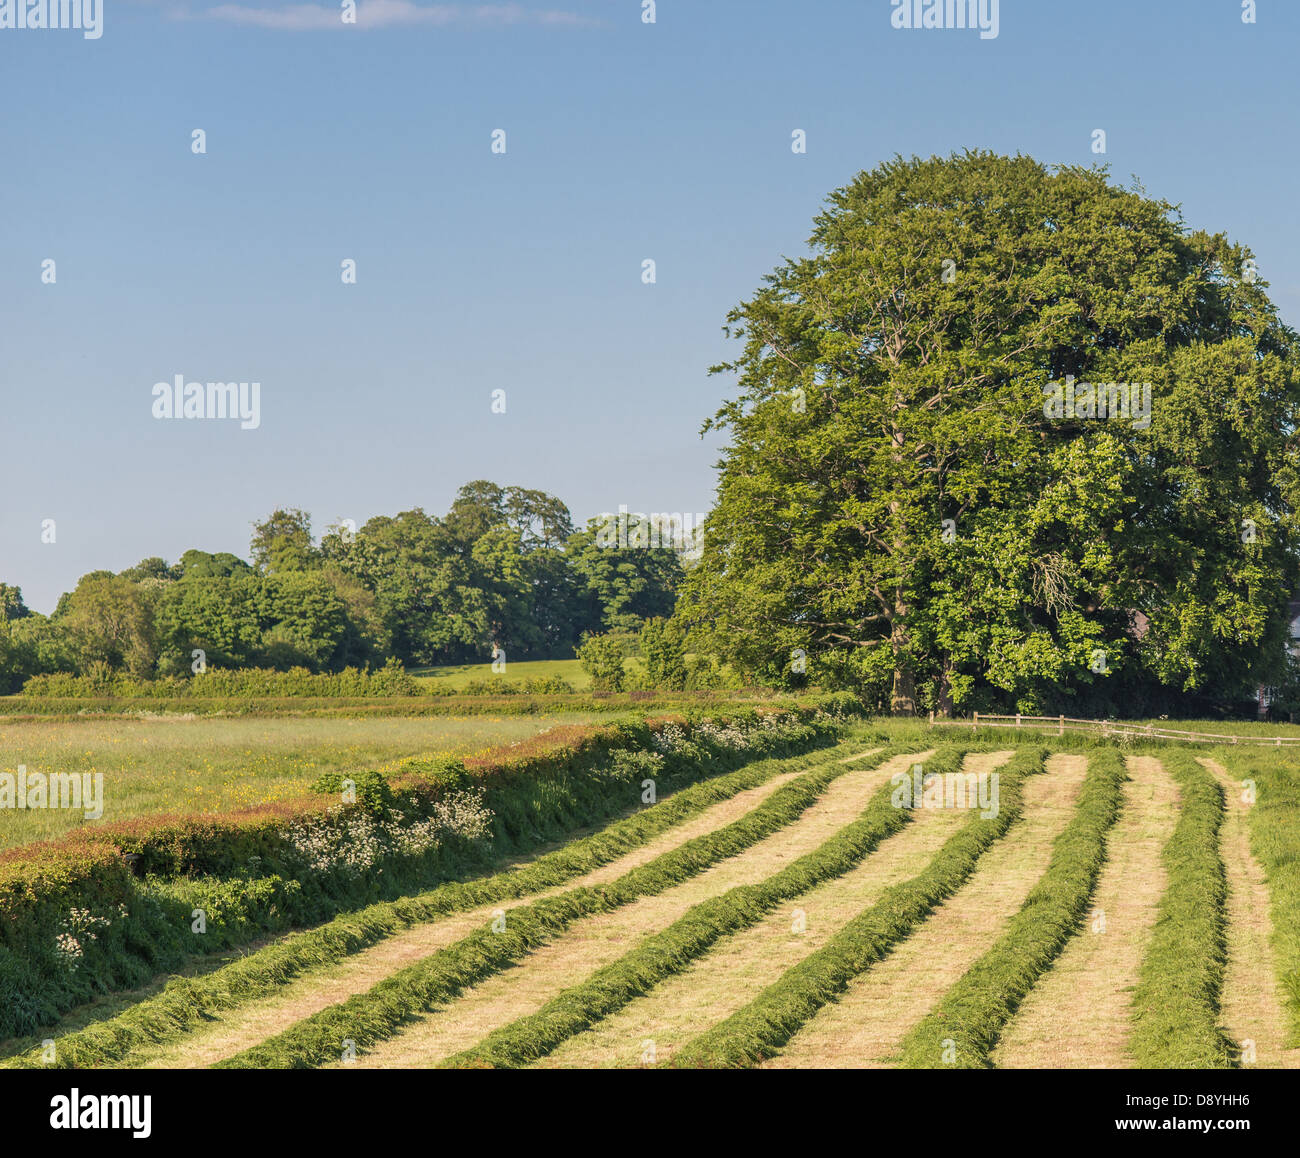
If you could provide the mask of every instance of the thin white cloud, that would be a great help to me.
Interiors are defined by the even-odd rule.
[[[423,26],[447,26],[457,24],[585,26],[595,22],[575,13],[555,10],[534,10],[517,3],[494,4],[420,4],[410,0],[358,0],[356,28],[381,28]],[[352,27],[341,22],[341,3],[304,3],[272,8],[235,3],[225,3],[191,14],[196,17],[283,31],[308,31]]]

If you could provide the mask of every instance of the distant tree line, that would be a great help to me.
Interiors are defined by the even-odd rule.
[[[445,517],[430,516],[420,508],[371,519],[358,529],[333,525],[317,541],[305,511],[279,508],[253,527],[249,559],[191,548],[174,563],[152,557],[121,573],[100,570],[86,574],[48,617],[28,610],[19,588],[0,583],[0,692],[13,693],[33,674],[123,672],[138,677],[189,675],[199,651],[207,667],[337,672],[347,667],[378,667],[395,658],[410,667],[489,661],[499,648],[509,660],[571,658],[584,636],[612,633],[613,638],[631,638],[646,619],[670,615],[683,573],[682,557],[671,548],[622,548],[598,545],[596,523],[576,531],[565,503],[545,492],[478,481],[463,486]]]

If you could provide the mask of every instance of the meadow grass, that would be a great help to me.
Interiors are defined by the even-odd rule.
[[[577,691],[587,691],[590,686],[590,677],[575,658],[559,660],[508,662],[503,673],[495,674],[490,663],[442,666],[411,669],[410,674],[423,684],[461,689],[473,682],[490,682],[497,679],[515,683],[530,679],[551,678],[562,678]],[[625,661],[625,669],[631,670],[639,664],[638,660]]]
[[[7,720],[0,716],[0,772],[16,773],[21,764],[31,773],[103,773],[104,815],[99,821],[87,820],[83,811],[68,809],[0,809],[0,849],[57,837],[73,828],[158,813],[210,814],[302,796],[322,773],[372,769],[396,759],[419,754],[471,755],[528,738],[559,724],[589,722],[591,715],[567,713],[541,716],[493,716],[360,719],[340,718],[190,718],[182,717]]]

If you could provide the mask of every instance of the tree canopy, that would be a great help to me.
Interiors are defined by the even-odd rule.
[[[727,320],[740,354],[714,371],[736,374],[737,393],[707,424],[730,431],[701,561],[686,578],[678,616],[709,634],[711,649],[746,672],[773,682],[790,676],[794,655],[806,653],[809,679],[861,688],[895,711],[1004,705],[1027,711],[1070,703],[1103,708],[1189,694],[1240,695],[1251,679],[1281,665],[1280,616],[1296,584],[1297,406],[1300,396],[1295,333],[1279,320],[1250,252],[1221,235],[1186,229],[1175,206],[1111,183],[1105,171],[1043,166],[1031,159],[972,152],[946,158],[893,160],[834,192],[814,224],[810,255],[786,261]]]

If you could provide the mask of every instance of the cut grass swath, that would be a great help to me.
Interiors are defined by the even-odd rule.
[[[989,1056],[1002,1029],[1029,990],[1060,953],[1084,916],[1105,859],[1106,836],[1119,814],[1126,773],[1121,755],[1113,750],[1099,749],[1089,752],[1089,767],[1073,818],[1054,843],[1050,864],[1001,938],[943,997],[936,1008],[904,1038],[900,1064],[904,1068],[990,1068]]]
[[[650,937],[628,953],[542,1006],[537,1012],[500,1028],[475,1046],[442,1062],[444,1068],[477,1067],[512,1068],[523,1066],[552,1051],[570,1037],[629,1004],[668,977],[681,972],[719,940],[760,922],[774,907],[854,868],[885,838],[900,830],[911,818],[910,811],[893,806],[894,787],[891,782],[879,790],[856,821],[845,826],[821,846],[760,883],[739,886],[696,905],[666,929]],[[927,771],[940,774],[958,771],[962,757],[960,749],[946,748],[924,763]]]
[[[1227,878],[1219,849],[1219,834],[1224,818],[1224,794],[1215,776],[1185,751],[1162,752],[1160,759],[1181,788],[1181,806],[1178,822],[1161,855],[1169,877],[1155,927],[1145,954],[1133,1000],[1131,1045],[1136,1063],[1143,1068],[1232,1068],[1235,1064],[1236,1046],[1218,1026],[1219,1004],[1227,962],[1226,931]]]
[[[1257,797],[1248,814],[1252,852],[1265,871],[1271,899],[1272,938],[1279,979],[1287,996],[1289,1019],[1288,1047],[1300,1049],[1300,771],[1293,756],[1285,756],[1280,753],[1242,753],[1226,747],[1217,754],[1241,780],[1251,781]]]
[[[486,927],[383,980],[366,992],[317,1013],[264,1042],[218,1064],[218,1068],[303,1068],[338,1059],[346,1039],[360,1051],[392,1035],[410,1017],[431,1009],[552,940],[579,918],[613,910],[642,897],[657,894],[740,852],[798,819],[835,779],[850,772],[849,766],[835,762],[816,768],[784,786],[748,814],[721,829],[688,842],[596,889],[580,888],[510,910],[501,929]],[[905,752],[888,749],[876,756],[876,765]]]
[[[1000,770],[999,815],[986,820],[976,813],[942,847],[923,873],[887,890],[876,904],[857,916],[820,949],[797,964],[749,1004],[680,1049],[668,1065],[675,1067],[752,1067],[773,1054],[857,976],[881,958],[970,877],[983,853],[1004,835],[1021,813],[1024,778],[1042,771],[1046,752],[1041,749],[1022,750]]]
[[[654,806],[538,858],[529,865],[474,881],[449,883],[415,897],[372,905],[268,946],[203,977],[173,980],[162,992],[113,1017],[58,1038],[54,1065],[69,1068],[100,1066],[119,1061],[140,1045],[174,1040],[219,1011],[228,1010],[270,994],[303,973],[358,953],[401,931],[452,914],[554,887],[618,859],[708,808],[786,772],[828,764],[842,748],[836,747],[794,757],[769,759],[689,787]],[[48,1067],[39,1048],[0,1063],[0,1067]],[[857,743],[870,743],[877,735],[855,729],[850,734]]]

